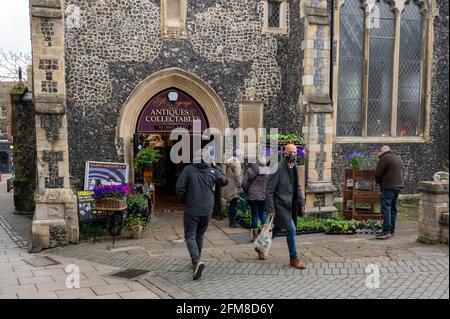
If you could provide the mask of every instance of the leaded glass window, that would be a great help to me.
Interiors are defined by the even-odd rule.
[[[339,90],[337,120],[337,132],[338,136],[361,136],[362,124],[362,111],[361,104],[362,82],[362,74],[364,50],[364,10],[362,9],[360,0],[347,0],[341,9],[340,18],[340,26],[341,30],[339,52]]]
[[[271,28],[279,28],[281,19],[280,17],[281,11],[281,3],[278,1],[268,1],[268,26]]]
[[[424,134],[425,120],[424,74],[423,65],[425,59],[424,48],[427,37],[425,33],[428,8],[414,1],[396,2],[389,0],[379,0],[374,3],[366,0],[344,0],[340,6],[338,19],[339,23],[339,55],[337,81],[338,81],[336,124],[336,135],[343,137],[387,137],[420,136]]]
[[[391,107],[392,99],[392,77],[394,49],[395,25],[395,15],[390,9],[390,5],[384,2],[379,2],[373,13],[379,15],[377,23],[373,23],[370,30],[368,88],[367,136],[389,136],[391,128],[391,115],[392,111]]]
[[[413,3],[406,4],[401,19],[400,46],[399,69],[398,104],[397,123],[397,136],[417,136],[423,129],[423,116],[421,108],[422,58],[422,50],[424,23],[424,16],[420,14],[419,7]]]

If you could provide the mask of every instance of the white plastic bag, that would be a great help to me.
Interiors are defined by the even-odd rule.
[[[256,248],[262,252],[267,256],[271,247],[272,241],[272,234],[271,227],[273,222],[273,218],[269,217],[265,224],[264,224],[260,234],[255,242],[255,248]]]

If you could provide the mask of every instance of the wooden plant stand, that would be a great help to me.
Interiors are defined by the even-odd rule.
[[[370,219],[375,220],[381,220],[383,216],[379,213],[376,213],[374,209],[375,205],[376,204],[380,203],[380,194],[376,188],[375,169],[363,169],[359,170],[351,168],[345,168],[344,180],[343,213],[345,219],[366,220]],[[358,184],[362,182],[370,182],[370,187],[367,189],[359,189]],[[369,209],[358,208],[356,204],[371,204]],[[348,201],[352,201],[352,208],[349,209]],[[348,182],[352,180],[351,184]]]

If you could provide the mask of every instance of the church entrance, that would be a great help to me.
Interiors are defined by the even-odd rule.
[[[158,161],[152,164],[151,168],[139,171],[135,171],[135,182],[148,185],[152,193],[155,213],[169,213],[183,210],[183,205],[180,200],[176,197],[175,190],[176,182],[184,167],[192,161],[192,142],[193,122],[198,121],[202,131],[209,127],[208,120],[201,106],[188,94],[176,88],[169,88],[157,94],[146,103],[138,119],[133,140],[133,153],[135,158],[141,149],[148,147],[153,148],[158,151],[160,157]],[[180,162],[171,158],[171,152],[172,146],[182,140],[180,135],[177,140],[171,140],[170,136],[173,129],[184,128],[189,132],[189,160]],[[206,140],[201,143],[203,147],[210,141]],[[181,150],[179,156],[183,155]]]

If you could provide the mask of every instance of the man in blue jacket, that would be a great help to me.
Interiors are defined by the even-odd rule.
[[[207,152],[197,151],[194,155],[194,163],[185,167],[179,177],[176,184],[176,194],[182,200],[185,205],[184,214],[184,236],[194,269],[193,276],[193,280],[199,279],[204,268],[205,264],[200,260],[201,256],[204,235],[206,231],[213,212],[214,204],[215,185],[224,186],[229,182],[223,174],[220,168],[214,161],[210,161]]]

